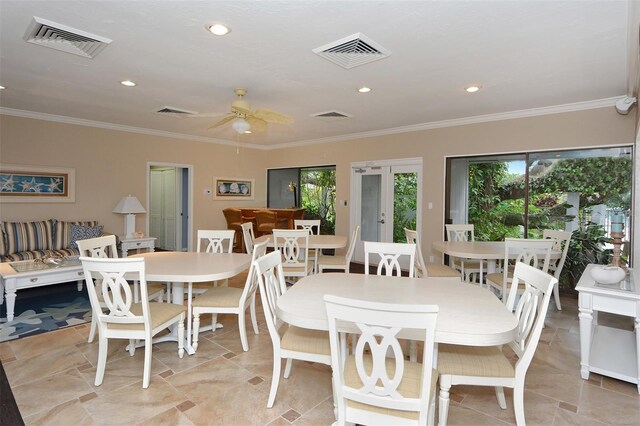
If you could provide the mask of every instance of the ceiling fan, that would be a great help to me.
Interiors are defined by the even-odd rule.
[[[249,102],[244,99],[247,90],[243,88],[236,88],[233,92],[239,97],[231,103],[231,111],[228,116],[209,127],[209,129],[215,128],[231,122],[231,126],[238,134],[246,133],[250,133],[254,131],[261,132],[267,130],[267,123],[284,124],[289,124],[293,123],[293,119],[286,115],[266,109],[260,109],[252,110]]]

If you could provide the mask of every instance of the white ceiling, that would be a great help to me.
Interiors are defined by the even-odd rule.
[[[0,92],[1,113],[32,116],[45,114],[148,130],[155,134],[172,133],[203,140],[236,142],[238,137],[229,127],[206,129],[229,111],[234,87],[246,87],[251,107],[272,109],[292,116],[295,121],[291,126],[271,125],[267,133],[240,136],[245,143],[263,146],[340,139],[346,135],[371,134],[419,128],[434,122],[593,101],[622,96],[627,92],[627,40],[628,2],[622,1],[189,1],[46,1],[0,0],[0,84],[7,88]],[[95,59],[89,59],[27,43],[22,39],[33,15],[114,40]],[[314,54],[311,50],[359,31],[392,52],[388,58],[346,70]],[[154,113],[164,105],[220,116],[182,119]],[[351,119],[327,123],[308,115],[333,109],[353,115]],[[206,23],[223,22],[233,29],[227,37],[216,37],[204,30]],[[471,83],[482,84],[482,91],[469,95],[462,89]],[[127,78],[139,84],[129,89],[118,83]],[[364,84],[374,90],[366,95],[355,90]]]

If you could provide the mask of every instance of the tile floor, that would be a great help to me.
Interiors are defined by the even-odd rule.
[[[107,368],[103,385],[93,386],[98,343],[87,344],[88,324],[0,344],[0,356],[26,425],[123,425],[329,425],[334,421],[329,366],[295,361],[290,379],[281,380],[274,408],[266,409],[266,403],[271,379],[272,359],[271,341],[264,320],[260,321],[260,335],[248,330],[250,351],[242,352],[235,315],[219,317],[225,328],[202,334],[197,354],[178,359],[175,343],[164,343],[154,346],[151,385],[146,391],[141,388],[143,349],[130,358],[124,350],[124,342],[110,343]],[[529,425],[588,425],[617,424],[640,425],[640,398],[635,385],[593,374],[589,381],[581,380],[579,372],[579,328],[577,314],[577,297],[563,296],[563,310],[559,312],[551,306],[541,341],[527,376],[525,395],[526,417]],[[511,401],[505,411],[497,406],[493,389],[461,386],[452,388],[449,423],[453,425],[490,425],[515,424]],[[231,281],[231,285],[239,285],[244,281],[240,277]],[[616,318],[623,328],[633,324]]]

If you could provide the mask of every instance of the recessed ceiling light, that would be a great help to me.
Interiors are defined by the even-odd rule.
[[[371,88],[364,86],[360,88],[359,87],[358,92],[363,93],[367,93],[371,91]]]
[[[132,87],[136,86],[136,83],[132,81],[128,80],[125,80],[120,82],[121,84],[128,87]]]
[[[247,134],[251,134],[253,132],[251,130],[247,130],[243,133]]]
[[[228,35],[226,34],[230,33],[231,29],[225,25],[219,23],[215,23],[206,26],[207,30],[214,34],[214,35],[221,36]]]
[[[0,85],[0,90],[6,89],[5,88],[5,87]]]
[[[483,86],[477,85],[470,85],[465,87],[465,91],[469,93],[473,93],[478,92],[481,88]]]

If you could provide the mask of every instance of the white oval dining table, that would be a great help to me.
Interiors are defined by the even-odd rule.
[[[370,301],[405,304],[429,304],[438,305],[440,309],[437,320],[435,340],[439,343],[479,346],[490,346],[504,344],[514,340],[516,336],[517,322],[515,317],[496,296],[489,291],[476,285],[461,282],[457,284],[442,278],[415,278],[337,273],[325,273],[307,276],[301,279],[289,289],[277,300],[277,316],[289,324],[299,327],[320,330],[328,330],[328,325],[323,297],[327,294]]]
[[[128,257],[143,257],[145,261],[145,277],[147,281],[156,281],[172,283],[172,302],[178,304],[184,304],[184,283],[217,281],[227,279],[235,276],[249,268],[251,261],[250,254],[230,253],[174,252],[150,252],[133,255]],[[195,352],[191,344],[191,321],[189,312],[187,317],[185,350],[191,355]],[[177,340],[177,334],[173,333],[161,337],[159,341],[154,340],[154,343],[162,341]]]

